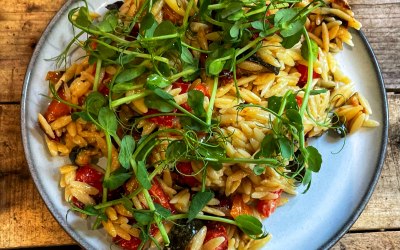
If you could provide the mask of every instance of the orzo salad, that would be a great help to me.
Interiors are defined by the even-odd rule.
[[[111,243],[125,249],[259,249],[272,238],[262,223],[280,206],[284,205],[300,185],[303,193],[312,187],[312,176],[320,171],[323,159],[317,148],[307,144],[308,139],[327,133],[341,138],[364,127],[377,127],[379,123],[371,119],[371,107],[361,93],[355,91],[353,82],[341,70],[334,56],[342,50],[344,45],[353,46],[350,28],[361,29],[346,0],[290,0],[284,1],[238,0],[126,0],[107,5],[104,16],[91,12],[86,1],[69,12],[68,17],[74,28],[74,37],[61,54],[55,58],[57,69],[48,73],[50,105],[38,117],[50,155],[69,157],[70,163],[60,167],[60,184],[67,204],[84,219],[93,218],[92,229],[104,231]],[[70,64],[66,59],[78,48],[84,55]],[[101,158],[107,159],[103,165],[98,163]]]

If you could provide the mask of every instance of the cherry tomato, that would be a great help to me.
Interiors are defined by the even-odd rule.
[[[269,217],[275,210],[277,206],[277,201],[279,198],[272,200],[259,200],[257,204],[257,209],[261,216],[265,218]],[[280,195],[282,192],[282,190],[279,190],[273,193],[277,193],[280,197]]]
[[[204,244],[205,243],[212,239],[219,237],[224,237],[225,239],[225,241],[223,242],[217,247],[213,250],[224,250],[228,249],[228,241],[227,232],[224,226],[220,223],[214,222],[212,222],[207,225],[207,231],[206,236],[204,240]]]
[[[297,85],[301,88],[302,88],[306,85],[308,78],[308,67],[304,65],[300,64],[299,63],[296,67],[297,71],[301,74],[299,81]],[[322,77],[320,75],[314,71],[313,74],[313,79]]]
[[[180,88],[181,88],[181,90],[180,94],[184,94],[184,93],[188,92],[189,86],[190,88],[190,83],[185,82],[180,79],[179,80],[175,82],[172,84],[173,88],[173,89]]]
[[[56,100],[52,100],[47,109],[47,110],[44,115],[45,118],[49,123],[63,116],[68,115],[71,113],[71,108],[67,105]],[[63,87],[58,90],[58,94],[61,99],[66,100],[66,98]]]
[[[251,207],[246,204],[243,200],[241,196],[242,195],[235,195],[234,197],[232,206],[230,214],[234,218],[240,215],[252,215],[253,213]]]
[[[298,105],[298,107],[301,107],[302,106],[303,98],[299,96],[294,97],[296,98],[296,101]]]
[[[192,89],[200,91],[204,94],[204,96],[210,97],[210,93],[208,87],[208,86],[203,83],[199,84],[198,84]]]
[[[162,115],[164,116],[158,116],[150,118],[148,120],[154,123],[155,123],[160,126],[171,127],[173,126],[173,122],[175,118],[175,116],[166,116]],[[147,115],[161,113],[157,110],[153,109],[149,109],[147,113],[143,115]]]
[[[190,187],[194,187],[201,183],[194,177],[192,176],[188,176],[193,174],[193,170],[190,162],[179,162],[176,166],[177,171],[178,173],[177,178],[178,183],[189,186]]]
[[[140,244],[141,244],[141,240],[139,238],[132,236],[131,235],[131,239],[129,241],[124,239],[119,236],[117,236],[113,238],[113,242],[120,246],[122,249],[127,250],[137,250]]]
[[[169,202],[170,199],[169,198],[164,192],[159,183],[156,179],[155,180],[154,178],[152,187],[149,190],[149,192],[155,202],[159,204],[165,208],[171,211],[175,211]]]
[[[46,76],[46,80],[51,82],[52,84],[56,84],[62,76],[64,73],[64,71],[49,71]]]
[[[100,172],[89,165],[84,165],[86,166],[79,167],[77,171],[76,172],[76,178],[75,176],[76,181],[78,181],[86,183],[94,187],[99,190],[100,193],[102,189],[102,187],[103,173]]]

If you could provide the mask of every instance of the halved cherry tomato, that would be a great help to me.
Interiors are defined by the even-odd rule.
[[[259,200],[257,204],[257,209],[261,216],[265,218],[269,217],[275,210],[277,206],[277,202],[279,198],[272,200]],[[277,193],[280,196],[282,192],[282,190],[279,190],[273,193]]]
[[[207,85],[203,84],[205,83],[202,83],[198,84],[192,89],[200,91],[204,94],[204,96],[210,97],[210,93]]]
[[[302,88],[306,85],[308,78],[308,67],[304,65],[300,64],[299,63],[296,67],[297,71],[301,74],[299,81],[297,85],[301,88]],[[313,79],[322,77],[322,76],[314,71],[313,74]]]
[[[298,107],[301,107],[302,106],[303,98],[299,96],[294,97],[296,98],[296,101],[298,105]]]
[[[212,222],[207,225],[207,231],[206,236],[204,240],[204,244],[205,243],[212,239],[219,237],[224,237],[225,239],[225,241],[223,242],[217,247],[213,250],[224,250],[228,249],[228,241],[227,232],[224,226],[220,223],[214,222]]]
[[[175,118],[175,116],[167,116],[161,115],[163,116],[158,116],[150,118],[148,120],[154,123],[155,123],[160,126],[171,127],[173,126],[173,121]],[[160,113],[158,110],[153,109],[149,109],[147,113],[143,115],[148,115]]]
[[[177,173],[178,171],[177,179],[178,183],[189,186],[190,187],[194,187],[201,183],[194,177],[193,176],[189,176],[193,174],[193,169],[190,162],[180,162],[176,165]]]
[[[49,71],[46,76],[46,80],[51,82],[52,84],[56,84],[62,76],[64,73],[64,71]]]
[[[159,183],[155,178],[151,187],[149,190],[149,192],[154,201],[155,202],[159,204],[165,208],[171,211],[174,211],[174,209],[169,202],[170,201],[169,197],[165,194]]]
[[[84,165],[86,166],[79,167],[77,171],[76,170],[76,175],[75,180],[78,181],[86,183],[94,187],[99,190],[100,194],[101,193],[102,187],[102,182],[104,174],[95,169],[89,165]]]
[[[141,240],[138,238],[133,236],[132,235],[130,240],[126,240],[117,235],[117,236],[113,238],[113,242],[120,246],[122,249],[127,250],[137,250],[140,244],[141,244]]]
[[[235,195],[233,199],[233,201],[231,211],[230,213],[233,218],[235,218],[240,215],[253,215],[252,208],[245,203],[242,198],[241,195]]]
[[[178,80],[172,84],[173,88],[173,89],[180,88],[181,88],[180,94],[183,94],[187,92],[190,86],[190,83],[185,82],[180,79]]]
[[[56,100],[52,100],[47,109],[47,110],[44,115],[45,118],[49,123],[63,116],[68,115],[71,113],[71,108],[67,105]],[[66,100],[66,98],[63,87],[58,90],[58,95],[61,99]]]

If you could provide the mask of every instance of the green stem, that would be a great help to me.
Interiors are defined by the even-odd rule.
[[[215,10],[222,9],[226,7],[226,4],[225,3],[221,3],[219,4],[214,4],[210,5],[207,7],[209,11],[210,10]]]
[[[257,159],[247,158],[205,158],[202,160],[206,161],[224,163],[239,163],[258,164],[264,164],[278,166],[283,166],[283,164],[278,161],[278,160],[270,158],[261,158]]]
[[[209,125],[205,122],[182,107],[175,102],[171,100],[167,100],[168,104],[169,104],[175,108],[181,111],[181,112],[185,114],[199,123],[207,127],[209,127]]]
[[[155,215],[154,219],[157,225],[164,242],[165,245],[168,246],[170,242],[168,235],[160,217],[156,216]],[[155,206],[148,191],[149,190],[144,189],[143,192],[144,195],[149,207],[149,210],[154,211],[155,211]]]
[[[211,125],[212,113],[213,113],[214,105],[216,97],[216,94],[218,86],[218,77],[214,77],[214,82],[213,87],[210,98],[209,103],[209,104],[206,116],[206,121],[207,125]]]
[[[305,111],[307,106],[310,93],[312,87],[313,73],[313,68],[314,56],[312,52],[311,40],[310,39],[307,31],[305,27],[303,29],[303,34],[305,37],[309,53],[308,56],[308,70],[307,81],[306,85],[303,99],[301,108],[300,109],[300,115],[303,117]]]
[[[99,57],[96,64],[96,71],[94,81],[93,90],[96,91],[98,90],[100,75],[101,68],[102,62],[102,61]]]
[[[128,103],[135,100],[142,98],[150,94],[151,92],[152,91],[145,90],[143,92],[131,95],[115,100],[111,102],[110,107],[113,108],[114,108],[123,104]]]
[[[109,134],[104,131],[107,145],[107,166],[106,171],[104,177],[104,181],[107,181],[109,177],[111,172],[112,156],[112,145],[111,138],[110,134]],[[102,202],[106,202],[107,200],[107,191],[108,191],[106,187],[103,187],[103,191]]]
[[[186,31],[188,23],[189,16],[193,6],[194,2],[194,0],[190,0],[186,8],[185,15],[184,14],[183,24],[182,26],[184,31]]]
[[[192,46],[182,41],[181,44],[184,46],[193,50],[199,51],[199,52],[208,54],[212,52],[211,51],[205,50],[200,49]]]
[[[203,215],[198,215],[194,217],[197,219],[212,221],[216,221],[233,225],[237,226],[237,223],[233,220],[228,219],[226,218],[213,216]],[[175,220],[188,218],[190,216],[187,214],[175,214],[177,215],[173,215],[166,218],[168,220]]]
[[[264,6],[264,7],[257,9],[253,11],[248,12],[244,14],[245,17],[249,17],[249,16],[258,14],[266,11],[267,10],[267,6]]]
[[[168,78],[169,81],[174,82],[183,76],[189,75],[194,73],[195,72],[197,71],[195,70],[191,68],[192,69],[188,69],[176,74],[169,77]]]

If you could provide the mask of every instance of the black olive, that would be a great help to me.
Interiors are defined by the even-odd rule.
[[[170,245],[168,249],[173,250],[185,250],[193,236],[204,226],[204,222],[201,220],[196,220],[196,219],[189,222],[186,221],[188,220],[179,220],[175,222],[178,223],[174,225],[169,233],[170,241]]]
[[[118,1],[116,2],[115,2],[106,6],[107,9],[110,10],[117,10],[122,6],[124,2],[122,1]]]
[[[249,62],[250,61],[261,65],[266,68],[272,72],[276,75],[278,75],[280,71],[280,68],[278,67],[276,67],[268,63],[267,63],[260,58],[256,55],[253,55],[248,58]]]
[[[77,156],[79,153],[81,149],[81,148],[77,146],[75,147],[71,150],[71,151],[69,155],[69,160],[70,158],[71,162],[75,164],[75,159],[76,161]]]
[[[328,130],[328,134],[333,137],[337,137],[344,138],[348,132],[344,122],[341,121],[337,115],[333,115],[331,123],[332,123],[332,127]]]

